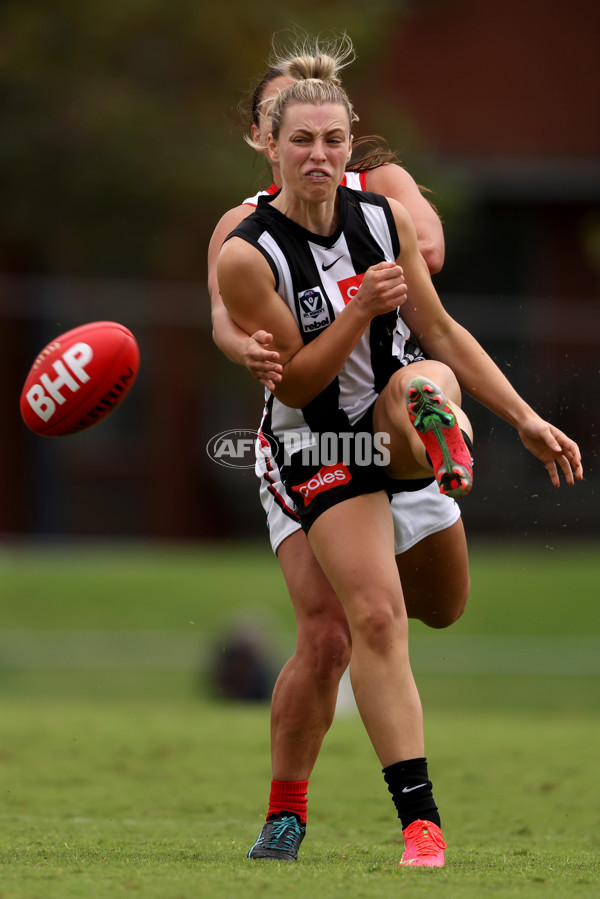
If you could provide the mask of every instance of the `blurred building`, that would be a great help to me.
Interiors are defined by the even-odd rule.
[[[467,405],[477,432],[477,487],[464,502],[465,521],[472,533],[538,536],[598,534],[596,444],[600,341],[600,119],[598,115],[600,6],[591,0],[563,6],[539,0],[488,0],[430,0],[393,19],[375,78],[386,84],[386,101],[412,129],[414,148],[437,174],[435,200],[444,214],[447,240],[446,264],[435,283],[449,310],[476,335],[526,398],[582,444],[589,480],[573,490],[552,491],[544,469],[523,450],[514,432],[474,403]],[[194,539],[266,537],[252,471],[221,468],[207,457],[206,444],[214,434],[229,428],[256,428],[261,404],[260,391],[249,375],[228,363],[211,342],[208,299],[204,284],[44,276],[25,272],[0,279],[0,336],[4,437],[0,442],[0,533],[17,536],[120,536]],[[20,421],[17,403],[21,385],[34,356],[50,339],[81,322],[112,318],[130,327],[140,340],[142,362],[139,380],[122,406],[98,427],[78,436],[53,441],[32,436]],[[363,108],[377,90],[366,83],[357,107]]]
[[[513,431],[476,405],[468,404],[478,435],[476,496],[465,501],[465,519],[487,530],[527,530],[542,536],[546,527],[571,534],[599,526],[593,503],[598,474],[596,440],[598,421],[595,398],[600,382],[598,364],[600,341],[600,61],[600,7],[591,0],[564,6],[533,0],[458,1],[415,4],[390,44],[386,73],[401,112],[415,124],[420,150],[438,162],[452,191],[459,190],[461,209],[447,235],[446,264],[434,281],[447,307],[478,337],[522,394],[541,412],[582,443],[589,481],[582,491],[551,493],[535,462],[519,446]],[[484,513],[483,496],[489,496],[489,514]]]

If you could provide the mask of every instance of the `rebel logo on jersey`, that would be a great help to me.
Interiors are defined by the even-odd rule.
[[[328,326],[331,321],[328,308],[319,289],[315,288],[311,288],[298,293],[298,310],[301,328],[304,332],[319,330]]]
[[[292,486],[292,490],[304,497],[304,503],[307,507],[318,494],[337,486],[347,483],[353,478],[347,466],[342,463],[335,464],[324,466],[312,477],[302,484],[296,486]]]

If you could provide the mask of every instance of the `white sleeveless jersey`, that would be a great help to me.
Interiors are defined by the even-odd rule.
[[[231,235],[244,239],[261,252],[271,267],[277,291],[293,313],[304,342],[309,343],[340,314],[359,288],[367,268],[384,260],[395,261],[400,250],[396,228],[388,202],[383,196],[339,187],[339,223],[333,235],[327,237],[309,232],[274,208],[268,196],[259,199],[257,211],[241,222]],[[337,376],[328,387],[303,409],[290,409],[266,391],[267,402],[262,427],[278,441],[282,441],[287,430],[295,433],[343,431],[350,429],[370,408],[394,371],[422,356],[397,309],[373,320]]]
[[[274,401],[269,391],[265,391],[265,406],[260,429],[258,433],[256,471],[260,485],[260,497],[267,519],[268,532],[272,548],[275,553],[286,538],[301,528],[293,499],[289,497],[281,479],[278,460],[282,458],[281,447],[273,453],[272,416]],[[429,487],[413,492],[395,493],[391,502],[395,539],[395,554],[405,552],[421,540],[452,525],[460,516],[459,506],[454,500],[440,493],[434,480]],[[366,172],[347,172],[341,184],[358,191],[366,190]],[[245,205],[256,207],[260,198],[274,195],[279,189],[273,184],[267,189],[243,201]],[[406,351],[402,361],[407,362],[421,358],[416,347],[410,347],[416,351],[412,359]],[[264,436],[269,433],[269,440]]]

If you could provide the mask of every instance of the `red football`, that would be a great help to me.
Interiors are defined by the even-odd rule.
[[[64,436],[86,430],[101,421],[123,400],[134,382],[139,368],[139,349],[134,335],[121,324],[109,321],[100,321],[82,325],[59,336],[44,348],[34,362],[27,376],[20,398],[21,415],[26,425],[38,435],[50,437]]]

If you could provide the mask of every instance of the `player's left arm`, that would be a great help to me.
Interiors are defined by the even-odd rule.
[[[431,358],[445,363],[453,370],[462,389],[516,429],[526,448],[544,463],[555,486],[559,484],[556,464],[560,465],[568,484],[583,478],[580,453],[576,443],[556,427],[542,419],[517,392],[476,339],[450,316],[441,303],[419,253],[415,230],[405,208],[391,200],[390,204],[395,218],[401,249],[397,262],[402,266],[408,290],[408,298],[402,308],[402,317],[420,345]]]
[[[275,384],[281,380],[282,367],[277,353],[271,349],[272,335],[262,329],[249,334],[242,330],[231,318],[222,301],[217,276],[218,259],[222,245],[231,231],[253,211],[251,206],[241,205],[227,211],[220,219],[214,231],[209,244],[207,260],[208,270],[208,288],[211,301],[212,333],[214,342],[231,361],[245,366],[257,380],[269,389],[273,389]]]

